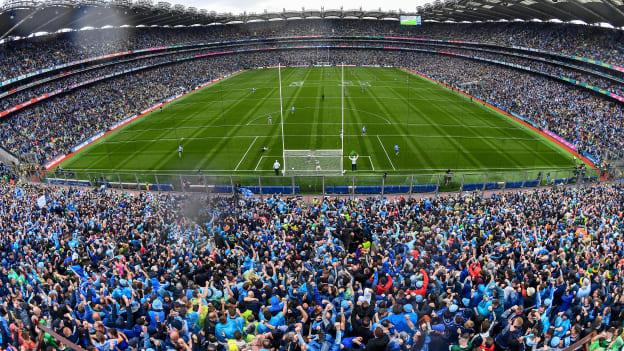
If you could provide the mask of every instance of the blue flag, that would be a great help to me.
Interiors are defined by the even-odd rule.
[[[88,281],[88,277],[82,266],[78,265],[74,265],[70,266],[70,268],[79,278],[80,283],[79,286],[79,290],[81,294],[86,296],[89,282]]]

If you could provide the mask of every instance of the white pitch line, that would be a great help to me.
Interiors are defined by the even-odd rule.
[[[265,156],[261,156],[255,168],[254,167],[254,171],[257,171],[259,166],[260,166],[260,164],[262,160]]]
[[[255,143],[258,138],[258,136],[256,136],[250,144],[247,150],[240,160],[238,164],[236,166],[234,170],[235,171],[239,170],[238,169],[238,168],[245,158],[248,153],[251,149],[252,147]]]
[[[368,158],[369,160],[369,162],[372,168],[372,171],[375,171],[375,168],[373,164],[371,156],[363,156],[364,158]]]
[[[379,135],[377,135],[377,138],[389,161],[394,171],[396,169],[385,148],[380,138],[379,139]]]

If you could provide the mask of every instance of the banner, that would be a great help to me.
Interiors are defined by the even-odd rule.
[[[576,147],[571,143],[558,135],[548,130],[544,129],[543,128],[543,132],[559,142],[563,144],[574,151],[577,151]]]

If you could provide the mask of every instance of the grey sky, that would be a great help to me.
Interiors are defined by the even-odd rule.
[[[245,11],[250,12],[261,12],[265,9],[272,11],[281,11],[284,7],[288,10],[300,10],[303,6],[307,9],[319,9],[323,7],[326,9],[339,9],[341,5],[346,9],[357,9],[361,7],[366,10],[377,9],[381,8],[384,10],[396,10],[401,9],[405,11],[415,11],[417,5],[421,5],[427,2],[426,0],[414,0],[410,1],[402,0],[341,0],[337,1],[315,0],[215,0],[211,1],[199,0],[167,0],[174,4],[178,3],[186,6],[190,6],[207,9],[211,11],[224,12],[231,12],[235,14],[241,13]]]

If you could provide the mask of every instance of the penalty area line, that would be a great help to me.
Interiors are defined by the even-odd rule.
[[[366,158],[368,159],[372,169],[372,171],[375,171],[375,168],[373,164],[371,156],[362,156],[360,157]]]
[[[261,156],[255,168],[254,167],[254,171],[257,171],[259,166],[260,166],[261,163],[263,158],[267,156]]]
[[[377,137],[377,138],[379,142],[391,165],[394,171],[396,169],[392,161],[387,152],[387,151],[380,138],[378,134]]]
[[[240,165],[246,157],[247,155],[258,138],[258,136],[256,136],[250,144],[247,150],[238,163],[235,168],[234,171],[237,171]]]

